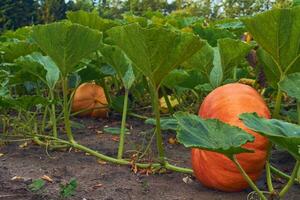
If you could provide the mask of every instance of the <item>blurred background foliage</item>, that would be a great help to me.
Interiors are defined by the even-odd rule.
[[[148,17],[166,15],[172,13],[176,15],[195,16],[199,16],[204,17],[208,20],[212,20],[228,18],[235,18],[254,14],[274,7],[285,7],[291,4],[292,0],[0,0],[0,32],[7,30],[14,30],[20,27],[27,25],[48,23],[63,19],[66,17],[66,12],[80,10],[96,12],[103,18],[109,18],[113,19],[118,18],[122,18],[123,13],[128,13],[140,16]]]

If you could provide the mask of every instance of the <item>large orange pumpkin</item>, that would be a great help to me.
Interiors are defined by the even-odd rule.
[[[255,136],[255,141],[244,145],[245,148],[254,150],[256,153],[243,153],[237,155],[237,159],[252,180],[256,181],[260,176],[263,170],[265,163],[267,154],[268,140],[264,137],[248,129],[238,117],[241,114],[247,112],[256,112],[260,117],[270,118],[270,113],[263,99],[257,91],[251,87],[243,84],[235,83],[222,86],[211,92],[204,100],[199,111],[199,116],[206,119],[211,118],[217,119],[231,125],[238,126],[254,136]],[[210,188],[231,192],[240,191],[248,187],[248,185],[233,162],[222,154],[193,148],[192,151],[192,164],[195,176],[202,184]]]
[[[106,106],[107,106],[107,100],[103,88],[93,83],[82,83],[76,90],[73,98],[72,107],[72,112],[77,112],[83,110],[88,110],[79,114],[79,116],[86,116],[99,117],[103,118],[107,116],[108,110]]]

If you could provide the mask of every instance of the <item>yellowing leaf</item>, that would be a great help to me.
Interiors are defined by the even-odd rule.
[[[169,111],[168,112],[168,107],[164,97],[162,97],[162,99],[161,97],[159,101],[160,103],[160,108],[162,113],[168,113]],[[172,97],[168,95],[169,96],[167,96],[172,107],[174,107],[178,105],[179,103],[177,99],[173,98]]]

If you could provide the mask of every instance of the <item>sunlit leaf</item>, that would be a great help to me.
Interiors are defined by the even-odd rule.
[[[104,19],[99,16],[98,12],[86,12],[82,10],[74,12],[67,12],[67,17],[71,22],[80,24],[103,32],[115,26],[119,25],[116,21],[107,19]]]
[[[157,86],[161,83],[164,77],[171,71],[177,67],[204,46],[205,42],[195,35],[188,33],[175,32],[162,28],[151,28],[149,29],[143,28],[137,24],[132,24],[123,26],[114,27],[107,32],[111,40],[113,41],[115,45],[119,46],[133,63],[139,72],[150,79],[151,82]]]
[[[52,60],[56,63],[64,77],[69,73],[74,71],[77,64],[79,64],[80,60],[88,56],[99,48],[101,43],[102,35],[100,32],[78,24],[73,24],[69,22],[61,22],[45,25],[38,25],[33,28],[32,38],[45,53],[52,58]]]
[[[295,7],[291,9],[274,9],[255,16],[243,19],[242,20],[246,26],[246,27],[253,36],[255,40],[272,58],[277,65],[272,67],[280,69],[280,74],[278,76],[289,73],[295,72],[299,72],[300,58],[300,7]]]

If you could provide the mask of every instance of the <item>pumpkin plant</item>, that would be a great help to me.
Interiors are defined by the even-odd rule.
[[[295,72],[299,72],[300,56],[300,29],[298,28],[300,25],[300,7],[293,7],[295,8],[283,9],[274,9],[252,17],[242,19],[242,21],[259,46],[258,55],[259,61],[265,73],[268,83],[277,90],[277,93],[272,118],[280,118],[280,114],[282,98],[282,91],[278,84],[281,81],[288,75]],[[270,169],[277,172],[278,170],[270,165],[267,159],[266,169],[268,173]],[[271,181],[267,181],[270,191],[274,190]],[[267,174],[269,180],[271,180],[270,173]],[[268,23],[271,18],[274,23]],[[271,147],[268,153],[270,154]]]
[[[158,90],[163,80],[168,73],[177,67],[186,60],[203,47],[205,43],[196,36],[192,34],[171,31],[164,28],[143,28],[137,24],[131,24],[123,26],[114,27],[107,31],[110,41],[124,51],[127,57],[132,61],[138,72],[144,75],[148,79],[153,109],[156,119],[156,130],[155,128],[157,147],[159,156],[159,160],[167,169],[169,165],[166,161],[161,132]],[[185,169],[177,169],[180,171],[185,171]]]
[[[68,138],[71,143],[75,143],[71,129],[71,126],[69,118],[70,116],[70,111],[68,102],[68,76],[77,69],[76,67],[82,59],[88,56],[99,48],[101,43],[102,34],[97,31],[81,25],[75,24],[68,22],[59,22],[46,25],[40,25],[33,27],[32,39],[33,39],[43,52],[44,52],[55,62],[58,67],[60,71],[60,80],[62,85],[63,93],[63,107],[65,128]]]
[[[131,61],[126,55],[118,46],[109,45],[105,45],[101,48],[101,52],[104,57],[107,63],[111,65],[116,71],[119,77],[121,78],[125,91],[123,107],[121,126],[120,133],[120,138],[118,150],[118,159],[122,159],[124,148],[126,125],[126,121],[128,105],[128,101],[129,91],[135,79],[134,67]]]
[[[239,40],[236,40],[228,38],[219,39],[217,43],[217,47],[212,47],[208,44],[205,45],[206,51],[199,51],[184,63],[184,67],[190,69],[195,69],[201,72],[205,78],[209,81],[212,87],[215,88],[221,85],[225,81],[229,79],[236,81],[237,77],[237,68],[239,64],[243,61],[245,57],[252,47],[248,44]]]
[[[56,84],[59,79],[60,72],[57,66],[49,56],[44,56],[40,53],[38,52],[34,52],[34,53],[24,56],[19,57],[15,62],[19,65],[22,66],[22,70],[20,71],[24,71],[29,73],[34,76],[35,76],[41,81],[48,87],[49,95],[49,100],[51,103],[50,119],[51,119],[53,133],[53,137],[57,137],[58,136],[57,129],[56,108],[56,106],[54,102],[55,100],[55,92],[54,92]],[[46,112],[47,112],[47,108],[46,106],[45,112]]]
[[[296,72],[299,72],[300,56],[300,28],[299,30],[300,22],[300,6],[288,9],[273,9],[253,17],[241,19],[242,21],[260,47],[262,49],[258,52],[258,56],[262,62],[265,63],[263,66],[266,76],[268,82],[274,82],[273,86],[277,87],[277,94],[273,116],[274,118],[279,118],[282,96],[282,90],[277,85],[278,82],[284,79],[286,75]],[[273,23],[269,23],[271,18]]]

